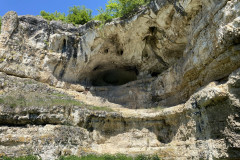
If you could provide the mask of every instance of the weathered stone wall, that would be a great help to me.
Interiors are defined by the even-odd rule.
[[[103,27],[99,26],[99,22],[90,22],[85,25],[77,27],[72,25],[54,21],[48,22],[40,17],[26,16],[17,17],[16,13],[10,12],[3,17],[3,22],[1,38],[1,59],[0,70],[9,74],[32,78],[51,85],[63,88],[69,88],[69,83],[75,83],[80,85],[82,91],[83,87],[92,89],[93,94],[107,99],[112,102],[128,106],[132,108],[147,108],[159,105],[165,105],[169,106],[178,104],[187,100],[196,90],[212,81],[221,79],[228,76],[232,72],[240,66],[239,61],[239,2],[235,0],[229,1],[213,1],[209,2],[201,1],[186,1],[172,2],[163,0],[159,1],[152,1],[150,5],[142,9],[135,15],[127,19],[123,20],[118,19],[104,25]],[[100,74],[116,68],[120,70],[127,71],[130,69],[136,73],[138,81],[153,77],[154,80],[148,84],[140,84],[132,83],[126,87],[100,88],[93,85],[96,78]]]
[[[201,158],[205,159],[220,158],[239,158],[240,149],[238,144],[239,112],[239,79],[240,71],[238,70],[229,77],[228,82],[221,84],[213,82],[192,95],[190,99],[184,104],[165,109],[143,110],[139,110],[135,112],[130,109],[110,112],[89,110],[87,106],[57,106],[43,107],[39,106],[25,107],[18,107],[12,108],[6,105],[0,106],[0,131],[0,148],[1,154],[5,154],[11,156],[18,156],[32,154],[37,155],[45,159],[52,159],[61,155],[73,154],[78,156],[88,153],[102,153],[157,154],[162,158],[185,159],[190,158],[197,159]],[[46,86],[37,85],[34,81],[30,84],[26,84],[24,88],[21,84],[29,79],[22,80],[2,74],[1,77],[10,84],[14,81],[20,83],[15,85],[28,90],[34,86],[39,86],[34,90],[43,94],[46,88],[48,94],[57,92]],[[9,87],[5,86],[5,90]]]
[[[82,104],[69,105],[25,106],[13,106],[0,102],[0,155],[16,156],[34,154],[46,159],[53,159],[59,156],[68,154],[79,155],[90,153],[98,153],[157,154],[164,159],[224,159],[240,158],[239,137],[239,112],[240,46],[240,2],[236,0],[202,0],[153,0],[148,6],[144,7],[134,14],[125,19],[116,19],[104,25],[97,21],[90,22],[81,26],[75,26],[54,21],[48,22],[41,17],[31,16],[19,16],[14,12],[8,12],[3,18],[3,23],[0,36],[0,98],[4,99],[13,93],[34,93],[29,97],[41,98],[45,97],[56,98],[59,93],[72,97],[59,97],[72,102],[72,98],[82,101]],[[93,105],[112,108],[111,112],[91,110]]]

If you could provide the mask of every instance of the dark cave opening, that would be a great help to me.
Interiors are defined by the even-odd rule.
[[[94,86],[117,86],[125,84],[129,82],[137,80],[138,70],[134,67],[124,67],[120,68],[109,69],[99,70],[95,70],[92,75],[91,78],[91,84]]]
[[[62,49],[62,53],[65,53],[67,50],[67,43],[65,39],[63,41]]]
[[[159,77],[157,76],[161,74],[161,72],[152,72],[151,75],[153,77]]]

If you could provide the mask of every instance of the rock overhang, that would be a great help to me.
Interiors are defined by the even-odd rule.
[[[224,5],[232,5],[225,2],[215,2],[209,3],[197,1],[188,1],[184,2],[176,1],[152,1],[149,6],[142,9],[137,13],[126,19],[116,19],[101,26],[98,21],[93,21],[81,26],[75,26],[55,21],[48,22],[41,17],[25,16],[13,17],[2,21],[5,23],[14,23],[10,34],[16,37],[12,42],[5,42],[2,33],[2,45],[11,46],[8,50],[11,54],[6,59],[13,59],[15,62],[11,64],[19,66],[20,70],[14,70],[14,67],[5,67],[7,60],[2,63],[2,71],[6,71],[10,74],[17,74],[21,76],[30,77],[63,88],[69,84],[80,85],[88,90],[88,88],[107,85],[108,91],[117,83],[120,89],[115,89],[109,92],[114,97],[110,98],[104,93],[93,93],[99,96],[104,95],[103,97],[108,99],[115,99],[119,96],[123,98],[122,102],[131,99],[130,93],[135,94],[135,101],[141,102],[143,97],[145,97],[145,102],[141,104],[137,103],[140,107],[148,108],[149,106],[164,105],[169,106],[181,103],[187,100],[192,93],[202,86],[213,80],[218,80],[224,78],[221,72],[216,71],[212,77],[209,73],[201,73],[205,66],[215,69],[214,65],[218,65],[216,61],[211,61],[214,57],[218,57],[220,52],[223,53],[227,48],[237,45],[238,34],[232,35],[229,30],[228,42],[223,45],[215,45],[221,50],[214,52],[214,37],[219,36],[218,32],[227,31],[210,23],[216,23],[223,11]],[[213,7],[215,15],[211,14],[213,22],[208,18],[200,16],[205,12],[209,13]],[[225,67],[227,74],[237,68],[238,63],[234,62],[232,69]],[[21,64],[21,60],[15,60],[14,58],[24,54],[22,61],[24,65]],[[229,20],[224,19],[222,26],[228,25]],[[14,47],[11,43],[23,45],[21,47]],[[139,83],[145,80],[152,79],[147,83]],[[196,80],[197,77],[204,80],[201,82]],[[208,6],[202,11],[202,6]],[[17,56],[12,53],[18,51]],[[30,60],[36,59],[32,64]],[[199,60],[206,63],[202,65]],[[233,24],[238,24],[236,19]],[[8,30],[3,27],[3,32]],[[232,15],[229,19],[235,19]],[[112,75],[113,79],[107,78]],[[118,77],[117,72],[122,76]],[[209,36],[211,31],[213,36]],[[118,84],[116,79],[120,79]],[[31,73],[34,69],[35,74]],[[209,29],[203,29],[204,26]],[[207,39],[202,37],[206,35]],[[126,94],[129,96],[126,100]],[[205,41],[209,43],[201,43]],[[205,44],[201,46],[198,44]],[[128,89],[124,88],[126,85]],[[224,58],[223,56],[218,59]]]

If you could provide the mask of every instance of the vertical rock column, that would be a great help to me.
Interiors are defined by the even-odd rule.
[[[0,48],[1,48],[7,45],[8,41],[11,37],[11,36],[14,31],[18,26],[19,22],[17,13],[13,11],[11,11],[7,13],[3,16],[2,21],[1,31],[0,38]]]

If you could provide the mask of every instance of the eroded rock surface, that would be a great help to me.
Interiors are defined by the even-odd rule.
[[[54,159],[61,155],[81,155],[91,153],[121,153],[133,155],[140,154],[155,154],[164,159],[240,159],[239,126],[240,128],[239,114],[240,102],[240,2],[236,0],[202,0],[153,0],[151,3],[126,19],[116,19],[102,26],[99,21],[93,21],[81,26],[75,26],[54,21],[49,22],[40,17],[30,16],[19,16],[14,12],[8,12],[3,18],[2,32],[0,38],[0,155],[16,156],[33,154],[45,159]],[[9,101],[9,97],[15,97],[15,101]]]

